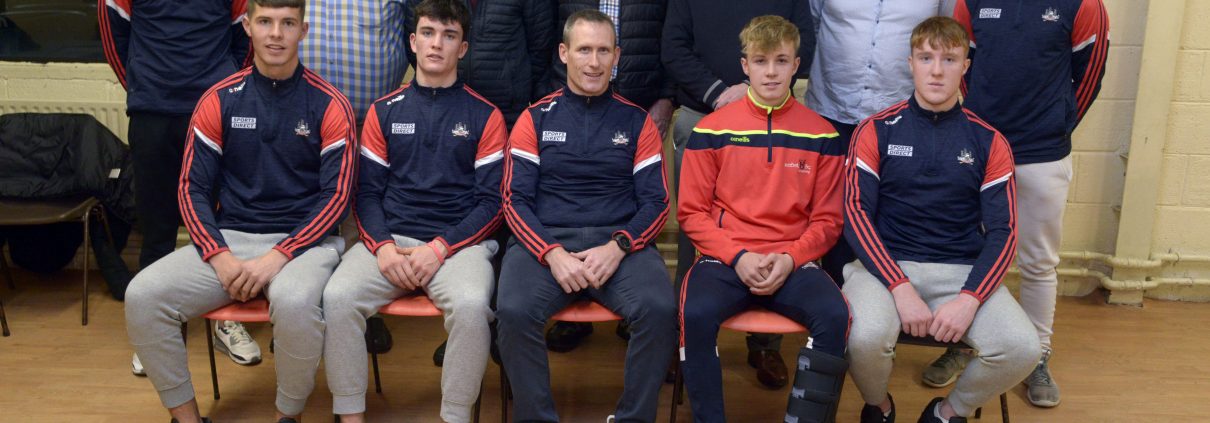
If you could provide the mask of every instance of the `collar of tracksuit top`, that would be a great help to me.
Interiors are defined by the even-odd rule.
[[[509,139],[510,149],[506,159],[504,194],[505,215],[518,241],[542,263],[547,252],[562,245],[547,231],[546,227],[570,228],[603,227],[621,228],[614,233],[631,239],[631,251],[638,251],[653,241],[665,222],[668,211],[668,198],[662,163],[662,143],[658,130],[642,108],[609,91],[599,96],[581,96],[564,87],[531,106],[520,116]]]
[[[910,281],[895,262],[900,260],[934,263],[966,264],[973,266],[961,291],[985,301],[998,287],[1015,253],[1015,186],[1011,151],[1005,138],[971,112],[958,105],[945,112],[933,112],[921,108],[913,97],[866,119],[855,132],[848,162],[844,207],[846,215],[845,235],[865,267],[890,289]]]
[[[749,91],[747,98],[728,105],[703,118],[693,130],[682,160],[678,217],[682,227],[701,253],[734,265],[745,252],[789,254],[797,267],[819,258],[835,243],[841,232],[841,177],[844,143],[828,122],[787,95],[777,107],[759,104]]]
[[[448,87],[440,88],[423,87],[414,81],[376,101],[370,108],[362,134],[361,156],[355,213],[364,245],[374,254],[381,246],[393,243],[392,234],[444,244],[447,257],[463,248],[477,244],[494,232],[500,225],[500,188],[503,152],[507,133],[502,115],[492,104],[459,81]]]
[[[244,232],[289,234],[274,248],[292,258],[318,243],[335,230],[349,200],[354,177],[356,142],[351,107],[339,91],[300,64],[288,79],[275,80],[263,75],[253,66],[237,73],[218,83],[203,96],[194,113],[187,143],[180,190],[180,206],[185,224],[204,260],[228,248],[219,229],[230,229]]]
[[[1056,161],[1065,157],[1071,152],[1071,135],[1099,92],[1109,45],[1109,22],[1101,0],[959,0],[953,15],[967,30],[970,37],[972,66],[966,76],[966,107],[986,119],[1010,141],[1017,165]]]

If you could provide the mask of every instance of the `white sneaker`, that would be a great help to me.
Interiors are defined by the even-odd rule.
[[[136,352],[133,356],[131,364],[132,368],[131,370],[134,375],[139,376],[146,376],[146,374],[139,358]]]
[[[233,321],[216,321],[214,335],[216,349],[228,355],[235,363],[243,365],[251,365],[258,364],[261,360],[261,352],[259,347],[249,334],[241,323]]]

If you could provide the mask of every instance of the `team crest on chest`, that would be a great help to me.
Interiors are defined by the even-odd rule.
[[[466,125],[461,122],[457,122],[451,132],[453,136],[457,137],[461,137],[465,138],[469,136],[469,131]]]
[[[1060,18],[1057,10],[1053,8],[1047,8],[1042,15],[1042,20],[1045,22],[1058,22]]]
[[[958,163],[966,165],[974,165],[974,159],[971,152],[967,149],[963,149],[957,157]]]
[[[297,136],[307,137],[311,134],[308,126],[304,120],[300,119],[298,123],[295,128],[295,132]]]
[[[623,145],[627,145],[629,143],[629,139],[622,131],[616,131],[612,139],[612,143],[619,146]]]

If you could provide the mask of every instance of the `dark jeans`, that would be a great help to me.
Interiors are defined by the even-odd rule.
[[[177,198],[178,179],[180,173],[185,141],[189,130],[190,115],[172,115],[138,112],[130,112],[129,139],[133,160],[135,203],[137,223],[143,239],[139,260],[140,268],[146,268],[159,259],[175,250],[177,232],[181,222]]]
[[[838,357],[844,357],[850,318],[848,306],[840,290],[823,271],[811,264],[793,270],[781,288],[772,295],[764,296],[753,295],[732,268],[711,257],[703,256],[690,269],[680,293],[682,367],[695,422],[725,422],[721,368],[717,350],[717,336],[722,322],[753,304],[759,305],[796,321],[809,329],[814,350]]]
[[[575,300],[586,297],[596,300],[625,319],[630,325],[631,335],[625,360],[624,388],[615,413],[617,422],[652,422],[656,419],[660,389],[675,347],[676,301],[662,258],[652,246],[624,257],[613,277],[600,289],[591,288],[574,294],[565,294],[553,277],[549,268],[539,263],[533,255],[513,239],[509,243],[502,267],[497,294],[498,343],[504,368],[509,378],[516,405],[514,422],[559,422],[551,392],[549,363],[542,329],[551,316]],[[579,251],[605,243],[616,228],[548,229],[570,251]]]
[[[821,267],[838,285],[843,286],[844,281],[843,272],[844,265],[856,259],[856,255],[851,248],[842,234],[833,248],[826,253],[821,260]],[[846,140],[851,140],[852,135],[856,128],[856,125],[843,123],[824,117],[827,121],[831,123],[838,133],[840,138]],[[844,152],[847,156],[849,142],[846,142]]]

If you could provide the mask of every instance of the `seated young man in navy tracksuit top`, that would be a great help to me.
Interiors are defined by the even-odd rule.
[[[333,234],[347,206],[355,176],[356,143],[351,107],[339,91],[299,64],[297,53],[299,41],[306,33],[302,0],[251,0],[244,26],[254,43],[254,65],[219,82],[201,98],[191,120],[178,196],[181,210],[194,245],[176,250],[138,274],[127,291],[126,318],[129,337],[162,401],[176,421],[191,423],[200,420],[188,369],[185,347],[179,331],[182,322],[235,301],[247,301],[263,293],[269,300],[274,331],[277,378],[276,419],[290,423],[300,415],[312,390],[323,347],[324,319],[320,304],[324,288],[343,251],[343,241]]]
[[[799,63],[799,30],[784,18],[771,15],[754,18],[739,34],[742,48],[741,67],[752,83],[744,99],[727,105],[704,117],[694,128],[683,156],[678,219],[701,256],[689,270],[681,287],[681,361],[695,422],[725,421],[721,368],[716,346],[720,323],[756,303],[809,327],[813,342],[799,353],[810,365],[798,369],[787,415],[802,423],[830,421],[836,410],[846,366],[844,355],[849,319],[848,309],[840,290],[816,262],[837,242],[841,232],[841,184],[844,142],[827,121],[792,98],[791,85]]]
[[[591,297],[630,322],[632,333],[625,362],[624,390],[615,413],[618,422],[655,421],[658,395],[674,347],[675,301],[665,265],[653,244],[667,218],[668,202],[658,130],[645,111],[609,90],[610,73],[618,58],[613,21],[597,10],[583,10],[570,15],[564,28],[559,57],[567,64],[567,87],[551,94],[522,113],[511,133],[503,183],[505,215],[514,234],[504,258],[497,301],[499,348],[516,403],[515,422],[558,422],[551,393],[543,328],[549,317],[578,298]]]
[[[346,422],[363,422],[367,384],[366,319],[395,298],[410,292],[424,291],[443,312],[449,338],[441,384],[441,420],[450,423],[470,422],[489,354],[494,274],[490,260],[498,249],[497,242],[488,238],[502,224],[500,190],[502,161],[507,132],[501,112],[457,78],[457,64],[468,48],[464,35],[469,31],[469,10],[460,2],[453,0],[424,0],[415,9],[418,24],[409,41],[418,58],[415,80],[372,104],[363,127],[357,198],[354,208],[362,240],[345,254],[324,293],[324,311],[327,324],[324,357],[335,412]]]
[[[851,304],[853,321],[849,342],[850,372],[866,404],[861,413],[862,423],[895,422],[895,406],[887,390],[896,341],[901,331],[917,337],[927,336],[942,342],[964,341],[979,352],[946,398],[936,398],[921,412],[919,423],[961,423],[981,405],[1020,382],[1041,356],[1041,347],[1028,318],[1001,282],[1013,257],[1016,240],[1015,185],[1012,154],[1004,137],[958,102],[959,87],[970,62],[967,58],[968,38],[960,25],[949,17],[933,17],[913,29],[909,61],[915,88],[914,96],[864,120],[854,134],[848,157],[844,206],[846,220],[845,234],[860,260],[846,265],[843,292]]]

